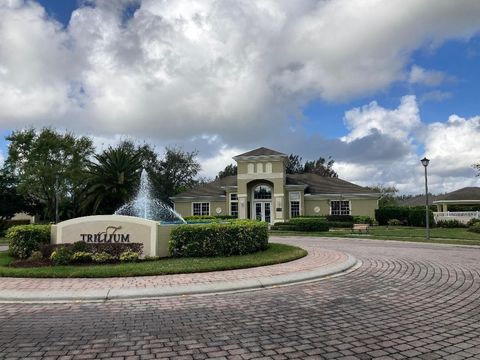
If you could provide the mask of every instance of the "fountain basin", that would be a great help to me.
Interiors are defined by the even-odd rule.
[[[51,244],[64,244],[82,241],[89,243],[102,243],[106,242],[110,243],[143,243],[143,256],[152,256],[165,257],[169,256],[169,247],[170,233],[175,227],[181,225],[176,223],[166,224],[162,224],[157,221],[149,220],[133,216],[115,215],[96,215],[92,216],[81,217],[61,222],[52,226],[51,235]]]

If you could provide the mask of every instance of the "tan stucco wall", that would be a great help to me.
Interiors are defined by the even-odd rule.
[[[345,199],[351,201],[351,215],[356,216],[368,216],[375,219],[375,211],[378,203],[376,199]],[[330,214],[330,206],[328,200],[305,200],[305,215],[310,216],[324,216]],[[317,205],[321,208],[319,213],[315,213],[314,209]]]
[[[229,215],[226,201],[228,200],[226,198],[225,201],[218,201],[200,200],[196,200],[189,202],[175,202],[175,209],[182,217],[189,216],[193,216],[193,208],[192,204],[195,202],[206,202],[210,203],[210,216],[218,216]],[[216,211],[217,207],[221,209],[221,213],[217,213]]]

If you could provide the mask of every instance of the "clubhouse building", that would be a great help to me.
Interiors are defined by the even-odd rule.
[[[367,188],[336,178],[329,178],[310,173],[298,174],[286,174],[287,155],[267,148],[262,147],[237,156],[233,158],[237,163],[237,175],[222,178],[177,195],[171,199],[174,203],[175,210],[183,216],[217,216],[226,215],[235,216],[241,219],[256,219],[270,223],[281,222],[297,216],[352,215],[358,215],[374,217],[374,211],[378,206],[378,200],[381,195]]]

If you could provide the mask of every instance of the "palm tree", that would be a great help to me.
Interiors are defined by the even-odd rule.
[[[111,214],[122,205],[127,202],[134,196],[139,184],[140,175],[142,168],[142,154],[127,147],[121,146],[114,148],[110,147],[101,153],[94,156],[95,161],[90,163],[88,169],[87,189],[82,204],[83,209],[94,214]]]

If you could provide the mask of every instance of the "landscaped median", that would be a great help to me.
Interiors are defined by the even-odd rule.
[[[149,275],[159,275],[215,271],[238,269],[283,263],[303,257],[308,253],[301,248],[280,244],[269,244],[267,224],[254,221],[231,221],[233,222],[180,226],[172,231],[170,243],[171,258],[142,257],[142,243],[88,243],[80,241],[72,244],[49,245],[48,227],[31,225],[9,229],[7,236],[10,242],[10,252],[0,253],[0,277],[123,277]]]

